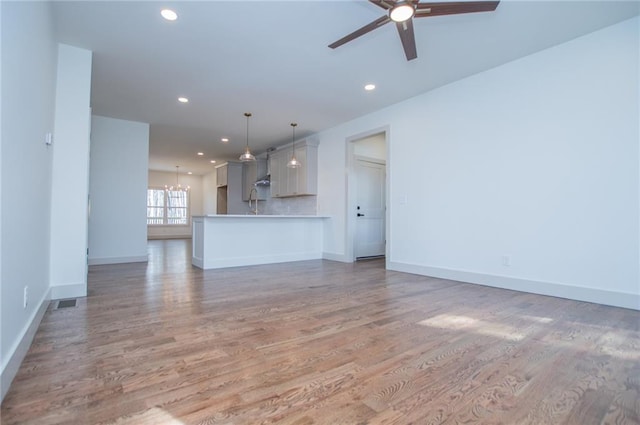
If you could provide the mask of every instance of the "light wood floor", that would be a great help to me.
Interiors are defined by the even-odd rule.
[[[165,425],[200,424],[574,424],[640,424],[640,312],[386,271],[381,260],[344,264],[321,260],[203,272],[191,267],[186,241],[151,241],[149,263],[90,267],[88,296],[75,308],[48,310],[22,366],[2,406],[2,424],[142,424]]]

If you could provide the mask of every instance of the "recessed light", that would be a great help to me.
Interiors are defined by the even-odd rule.
[[[203,156],[205,154],[202,152],[197,152],[198,157],[199,156]]]
[[[373,84],[366,84],[364,87],[365,90],[367,91],[371,91],[375,89],[377,87]]]
[[[225,143],[229,142],[229,139],[227,138],[223,138],[222,137],[221,142]]]
[[[186,173],[189,175],[190,175],[194,174],[191,172]]]
[[[189,101],[189,99],[185,97],[178,97],[178,101],[182,103],[188,103]]]
[[[211,161],[209,162],[213,164],[217,162],[215,160],[211,160]]]
[[[161,12],[162,17],[167,20],[170,21],[175,21],[177,18],[178,17],[176,12],[170,9],[163,9]]]

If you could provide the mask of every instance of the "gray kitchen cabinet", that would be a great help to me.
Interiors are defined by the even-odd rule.
[[[242,174],[243,164],[238,162],[230,162],[216,167],[217,187],[217,214],[245,214],[247,211],[247,204],[243,202],[242,195],[243,190],[242,185]]]
[[[271,197],[281,197],[281,188],[283,185],[280,176],[280,172],[282,160],[282,152],[275,152],[271,154],[269,161],[271,162],[269,166],[271,174],[271,186],[270,184]]]
[[[227,176],[228,170],[228,164],[224,164],[217,167],[216,168],[217,187],[226,186],[227,186],[228,180]]]
[[[300,141],[296,141],[295,148],[295,155],[302,165],[300,168],[288,168],[286,165],[291,158],[293,151],[291,144],[281,148],[271,154],[270,162],[271,178],[271,197],[287,197],[311,195],[317,195],[317,150],[318,142],[311,139],[305,139]]]

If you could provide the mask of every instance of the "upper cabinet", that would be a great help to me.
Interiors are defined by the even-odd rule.
[[[216,167],[216,171],[217,187],[226,186],[227,186],[228,182],[227,172],[228,170],[228,166],[229,165],[226,164]]]
[[[318,141],[311,139],[304,139],[295,143],[295,155],[302,165],[298,168],[287,168],[287,162],[291,159],[293,152],[292,146],[286,146],[277,150],[270,155],[271,191],[271,197],[286,197],[310,195],[317,195],[317,153]]]

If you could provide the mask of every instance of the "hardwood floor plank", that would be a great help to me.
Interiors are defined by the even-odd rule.
[[[72,308],[47,310],[30,349],[1,407],[0,418],[3,424],[236,425],[277,424],[297,425],[338,424],[530,424],[541,425],[640,424],[640,312],[636,311],[461,283],[384,270],[384,260],[346,264],[320,260],[204,271],[191,267],[189,241],[150,241],[148,264],[92,266],[89,271],[89,295]]]

